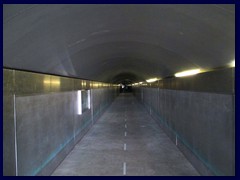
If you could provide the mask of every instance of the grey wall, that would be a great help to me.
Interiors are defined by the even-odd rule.
[[[49,75],[4,69],[4,158],[4,175],[49,175],[57,166],[76,144],[104,111],[117,94],[117,88],[110,84],[89,81]],[[91,89],[91,109],[84,111],[82,115],[78,115],[77,110],[77,90],[82,89]],[[16,115],[14,118],[14,110]]]
[[[14,74],[13,71],[3,71],[3,77],[4,75],[3,84],[3,95],[4,93],[3,100],[3,125],[4,123],[3,130],[3,163],[4,161],[3,170],[4,174],[11,175],[15,175],[16,170],[15,167],[15,127],[16,127],[14,123],[14,95],[13,78]]]
[[[165,131],[174,142],[202,175],[235,175],[235,119],[234,115],[235,111],[234,98],[234,76],[228,76],[228,84],[223,83],[226,79],[221,79],[222,75],[220,70],[217,72],[210,72],[203,75],[192,77],[192,81],[197,79],[201,79],[201,76],[215,76],[214,79],[220,81],[217,83],[209,81],[202,82],[199,89],[195,89],[193,92],[190,85],[189,92],[185,83],[185,90],[178,90],[175,85],[171,90],[168,85],[168,89],[157,87],[155,82],[155,87],[138,87],[134,88],[134,93],[145,106],[147,110]],[[222,70],[223,74],[227,71],[233,72],[233,69]],[[214,88],[218,88],[218,93],[213,93]],[[179,79],[173,79],[169,80],[176,84],[174,81],[179,81]],[[220,85],[218,87],[211,84],[211,83]],[[178,82],[178,88],[182,87]],[[212,87],[209,92],[208,93],[209,87]],[[225,88],[221,91],[221,87]],[[231,87],[224,87],[227,85]],[[162,84],[161,82],[157,84]]]
[[[118,92],[118,88],[114,88],[116,89],[108,89],[108,91],[107,91],[104,89],[94,89],[91,91],[92,103],[93,103],[92,106],[93,122],[95,122],[105,110],[109,104],[111,101],[112,103],[113,98],[116,97],[116,96]]]

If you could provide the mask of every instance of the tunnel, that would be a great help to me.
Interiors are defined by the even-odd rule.
[[[235,176],[235,4],[229,4],[35,4],[3,4],[3,176],[10,176],[205,176]]]

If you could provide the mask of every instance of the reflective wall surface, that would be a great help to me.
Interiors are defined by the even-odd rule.
[[[234,93],[235,85],[234,79],[235,77],[235,68],[225,68],[221,69],[213,70],[202,73],[201,73],[195,76],[188,76],[181,78],[170,77],[159,80],[152,83],[146,83],[138,85],[137,87],[149,87],[165,89],[183,90],[187,91],[202,92],[206,92],[222,94],[230,94]]]
[[[135,87],[134,92],[138,99],[143,103],[150,114],[159,124],[182,151],[199,172],[203,175],[235,175],[235,101],[234,78],[234,69],[226,69],[222,71],[212,72],[208,78],[203,74],[189,78],[176,79],[166,80],[153,87]],[[197,83],[195,82],[202,82],[197,86],[191,86]],[[176,87],[172,85],[180,82]],[[185,90],[178,90],[178,88],[182,88]],[[167,86],[162,87],[163,83]]]
[[[16,160],[15,153],[15,132],[14,113],[14,72],[10,70],[3,70],[3,121],[3,125],[4,123],[3,130],[3,165],[4,163],[3,170],[4,174],[11,175],[16,175],[16,168],[15,164]]]
[[[4,81],[4,103],[3,107],[4,115],[4,164],[4,175],[49,175],[82,137],[104,111],[118,93],[117,88],[111,84],[106,84],[98,82],[92,82],[85,80],[56,76],[8,69],[3,69]],[[90,109],[85,110],[80,116],[78,113],[78,95],[77,90],[90,89],[90,105]]]

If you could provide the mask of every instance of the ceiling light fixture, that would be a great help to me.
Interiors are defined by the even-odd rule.
[[[191,70],[183,71],[175,74],[175,77],[182,77],[194,75],[200,73],[200,69],[193,69]]]
[[[152,78],[145,81],[149,82],[148,83],[157,81],[158,80],[160,79],[156,78]]]

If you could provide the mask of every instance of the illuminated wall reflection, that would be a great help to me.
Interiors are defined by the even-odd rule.
[[[44,89],[49,89],[50,87],[51,91],[55,91],[60,89],[61,81],[60,82],[60,77],[55,77],[51,76],[53,77],[45,77],[43,81],[44,85]]]

